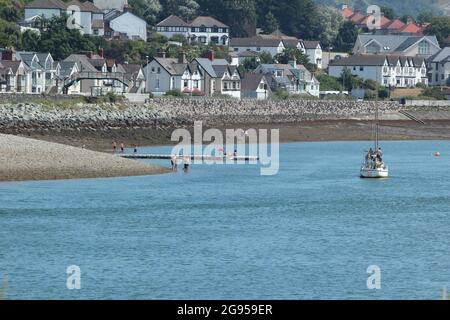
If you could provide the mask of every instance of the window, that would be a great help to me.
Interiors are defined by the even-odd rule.
[[[234,48],[234,51],[237,52],[239,51],[239,48]]]
[[[184,86],[185,88],[188,87],[188,80],[184,80]]]
[[[206,27],[205,26],[201,26],[199,29],[199,32],[206,32]]]
[[[364,67],[362,66],[360,66],[360,71],[364,71]]]
[[[199,81],[198,80],[194,80],[194,88],[198,89],[199,87]]]
[[[155,73],[155,68],[153,66],[151,69],[152,74],[153,73]]]
[[[219,37],[215,36],[213,37],[211,37],[211,42],[215,44],[219,44]]]
[[[429,47],[429,43],[427,41],[423,40],[423,41],[419,43],[419,54],[422,55],[428,55],[429,53],[430,48]]]
[[[160,74],[161,73],[161,69],[159,66],[157,69],[157,73]]]
[[[261,47],[257,47],[257,51],[261,51]]]
[[[213,34],[214,33],[218,33],[219,31],[218,27],[214,26],[212,29]]]
[[[156,80],[156,84],[155,88],[158,89],[159,89],[160,85],[160,81],[158,77]]]

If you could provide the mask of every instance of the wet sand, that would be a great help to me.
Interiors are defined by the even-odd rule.
[[[233,124],[220,128],[223,132],[226,129],[280,129],[280,142],[311,141],[339,141],[368,140],[372,139],[372,130],[373,122],[369,121],[349,120],[326,120],[322,121],[307,121],[294,124],[290,123],[262,124]],[[68,132],[28,133],[23,136],[80,147],[84,144],[87,149],[102,151],[111,151],[113,140],[119,145],[123,143],[130,148],[134,146],[171,145],[176,143],[171,141],[171,135],[174,128],[138,128],[133,129],[121,129],[106,131],[98,131],[92,132],[86,131],[76,132],[72,131]],[[385,140],[450,140],[450,120],[432,120],[426,121],[425,125],[413,121],[394,120],[380,122],[380,139]],[[188,128],[192,133],[192,128]]]

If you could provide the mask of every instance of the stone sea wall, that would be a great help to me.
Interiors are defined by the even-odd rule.
[[[195,120],[202,120],[206,126],[222,126],[230,124],[246,123],[292,123],[310,120],[327,120],[372,118],[377,105],[381,113],[401,110],[402,107],[395,102],[319,101],[294,100],[274,101],[266,101],[244,100],[240,101],[212,99],[155,99],[144,105],[124,104],[106,104],[98,105],[78,103],[70,107],[53,106],[30,103],[6,103],[0,104],[0,132],[4,132],[80,130],[112,130],[118,128],[173,127],[190,126]]]

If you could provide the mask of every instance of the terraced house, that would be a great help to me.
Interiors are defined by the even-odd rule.
[[[366,80],[373,80],[386,87],[400,87],[398,88],[415,87],[419,82],[428,85],[428,78],[426,60],[422,57],[412,57],[389,55],[356,55],[334,61],[329,66],[329,75],[336,77],[340,77],[344,69],[350,70],[352,74]]]
[[[200,16],[189,22],[187,22],[175,15],[171,15],[159,23],[155,27],[156,31],[170,39],[177,35],[182,36],[189,43],[213,44],[217,45],[226,46],[229,44],[229,38],[230,28],[225,24],[210,16]]]

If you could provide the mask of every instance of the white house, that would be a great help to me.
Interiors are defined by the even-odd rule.
[[[268,81],[272,91],[283,90],[291,94],[303,95],[307,94],[318,97],[320,93],[320,84],[313,74],[312,74],[302,65],[297,64],[295,60],[287,64],[262,64],[255,69],[253,73],[266,75],[265,76]]]
[[[71,21],[74,28],[78,29],[83,34],[93,35],[91,34],[102,36],[104,33],[103,16],[103,12],[92,3],[88,1],[82,2],[75,0],[66,3],[60,0],[35,0],[25,6],[25,11],[24,24],[31,24],[40,17],[44,17],[46,19],[50,19],[55,16],[58,17],[64,14],[66,14],[73,17]]]
[[[418,57],[409,57],[382,55],[356,55],[333,61],[329,66],[329,75],[336,77],[340,77],[344,69],[350,70],[352,74],[366,80],[373,80],[386,87],[398,87],[402,88],[409,87],[415,87],[418,83],[422,83],[428,85],[427,69],[425,59]]]
[[[283,40],[270,38],[265,38],[257,36],[256,37],[242,38],[232,38],[230,41],[230,47],[233,52],[237,54],[240,54],[247,51],[251,52],[255,52],[259,54],[264,52],[269,53],[273,58],[277,55],[282,53],[285,49],[285,44]]]
[[[427,59],[427,64],[429,71],[429,82],[431,85],[448,86],[450,85],[450,47],[445,47],[434,55]]]
[[[135,40],[139,39],[147,41],[147,25],[146,21],[128,11],[123,12],[117,11],[111,11],[105,15],[106,29],[105,36],[112,38],[120,38],[125,37],[129,39]]]
[[[237,67],[230,64],[226,59],[216,59],[215,56],[214,51],[209,51],[204,58],[197,58],[193,60],[191,64],[198,66],[204,76],[204,91],[206,96],[223,95],[227,95],[235,98],[240,99],[241,95],[241,76]]]
[[[38,16],[42,16],[46,19],[49,19],[55,16],[61,16],[62,12],[66,11],[67,7],[66,3],[60,0],[36,0],[25,5],[25,20]]]
[[[155,25],[156,31],[170,39],[171,38],[176,35],[180,35],[186,39],[190,43],[195,43],[212,44],[226,46],[229,42],[229,26],[228,26],[214,18],[209,16],[199,16],[190,22],[186,22],[178,16],[172,15]]]
[[[184,53],[181,53],[179,58],[166,58],[163,52],[161,57],[155,57],[148,65],[144,67],[144,75],[146,76],[147,84],[147,91],[157,96],[163,95],[169,91],[177,91],[188,94],[204,95],[204,83],[203,72],[199,69],[197,65],[188,63]]]
[[[22,61],[0,60],[0,93],[30,93],[28,85],[31,81],[29,70],[26,66]]]
[[[306,55],[308,56],[310,63],[314,64],[318,67],[316,68],[322,69],[323,53],[322,48],[319,41],[303,41],[305,49],[306,49]]]

